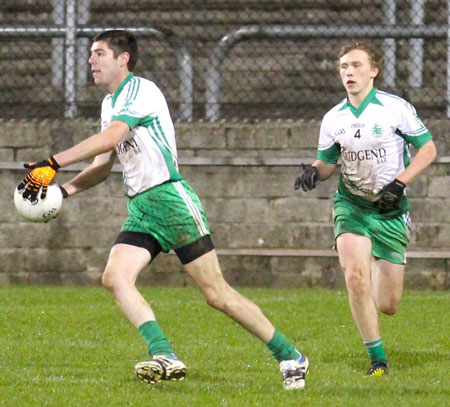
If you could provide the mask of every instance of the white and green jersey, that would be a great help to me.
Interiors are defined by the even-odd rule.
[[[340,156],[342,164],[339,192],[353,200],[374,202],[378,199],[381,189],[396,178],[410,164],[410,143],[416,148],[420,148],[432,138],[428,130],[417,115],[414,107],[402,98],[393,95],[373,88],[358,109],[354,108],[345,99],[325,114],[321,125],[317,158],[327,163],[336,164]]]
[[[102,130],[106,129],[111,122],[117,120],[125,122],[130,127],[130,132],[117,145],[115,149],[123,169],[124,182],[127,189],[127,195],[131,197],[167,181],[178,181],[183,179],[178,171],[177,153],[174,126],[168,108],[166,100],[156,84],[149,80],[135,76],[131,72],[128,77],[123,81],[115,93],[107,95],[103,100],[101,112]]]

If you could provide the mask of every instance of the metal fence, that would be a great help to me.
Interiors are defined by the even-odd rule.
[[[98,117],[103,92],[94,86],[87,61],[92,37],[99,32],[111,28],[125,28],[134,32],[138,38],[141,54],[134,73],[154,80],[166,95],[174,118],[183,121],[204,119],[209,120],[318,119],[345,95],[335,68],[338,49],[350,38],[369,39],[380,47],[385,57],[384,78],[379,87],[404,97],[414,104],[422,118],[450,118],[450,0],[270,0],[153,0],[107,0],[3,0],[0,4],[0,118],[51,118]]]

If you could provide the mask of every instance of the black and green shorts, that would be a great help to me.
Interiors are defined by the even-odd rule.
[[[185,180],[173,182],[167,182],[154,187],[131,198],[128,203],[128,216],[115,243],[124,243],[147,248],[150,252],[153,259],[160,251],[167,252],[173,248],[184,265],[214,248],[210,235],[209,227],[204,210],[196,193]]]

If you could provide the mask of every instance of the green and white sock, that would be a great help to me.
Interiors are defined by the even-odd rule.
[[[364,344],[366,348],[369,357],[371,361],[371,363],[375,363],[379,362],[383,363],[387,365],[387,359],[385,351],[382,342],[381,338],[371,342],[365,342]]]
[[[157,355],[176,356],[172,348],[170,343],[166,337],[161,330],[157,321],[147,321],[138,327],[138,329],[148,346],[148,351],[150,355]]]
[[[278,362],[285,360],[292,360],[292,359],[296,360],[301,358],[302,354],[297,350],[295,348],[281,333],[275,330],[274,337],[266,344],[272,354]]]

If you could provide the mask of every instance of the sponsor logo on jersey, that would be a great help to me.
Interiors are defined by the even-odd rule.
[[[386,157],[387,153],[385,148],[372,149],[368,149],[356,151],[348,151],[342,148],[341,153],[343,160],[350,162],[355,161],[376,160],[377,164],[380,164],[386,162]]]
[[[140,154],[141,150],[138,144],[134,138],[134,137],[117,144],[117,153],[120,154],[124,154],[131,150],[133,150],[136,154]]]

